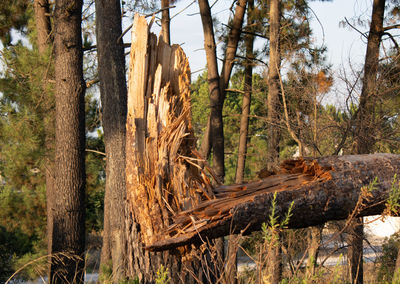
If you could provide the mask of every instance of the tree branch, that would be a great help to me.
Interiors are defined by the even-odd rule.
[[[170,7],[165,7],[156,11],[152,13],[148,14],[145,15],[146,18],[149,17],[153,16],[167,9],[175,8],[177,6],[168,6]],[[117,42],[118,43],[119,43],[124,35],[132,28],[133,24],[131,24],[127,29],[123,31],[121,35],[118,37]]]
[[[367,37],[366,33],[364,33],[359,30],[349,22],[347,18],[345,16],[345,19],[346,23],[356,31],[361,34],[361,35],[367,39],[368,39],[368,35]]]
[[[387,31],[393,29],[400,29],[400,24],[394,24],[396,25],[386,26],[388,27],[383,27],[383,31]]]

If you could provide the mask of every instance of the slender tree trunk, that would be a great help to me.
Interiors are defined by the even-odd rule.
[[[51,37],[50,39],[51,29],[49,4],[48,0],[35,0],[34,3],[35,20],[36,24],[37,39],[38,49],[40,54],[44,54],[48,49],[51,43]]]
[[[350,268],[351,283],[363,283],[363,246],[364,232],[363,217],[359,218],[356,218],[352,220],[347,230],[347,242],[349,246],[348,249],[347,255]]]
[[[385,0],[374,0],[373,3],[372,19],[368,39],[367,49],[365,58],[363,84],[360,99],[358,115],[356,121],[357,125],[355,141],[355,152],[358,154],[366,154],[371,152],[374,144],[374,130],[376,126],[374,123],[374,110],[377,99],[377,76],[379,61],[379,54],[381,39],[383,32],[383,24],[385,4]]]
[[[125,208],[124,204],[126,200],[125,165],[126,118],[127,108],[127,90],[126,86],[124,49],[123,42],[117,39],[122,34],[121,19],[121,9],[119,0],[100,0],[96,3],[96,29],[98,62],[103,125],[107,164],[106,169],[106,178],[103,244],[101,258],[101,265],[107,265],[112,261],[113,283],[125,277],[125,220]]]
[[[222,114],[224,98],[221,92],[220,79],[218,72],[217,57],[213,24],[211,15],[211,11],[208,0],[198,0],[203,29],[204,37],[204,45],[206,53],[208,76],[208,80],[210,96],[210,108],[209,129],[205,130],[210,132],[206,133],[203,141],[208,142],[213,154],[213,169],[219,180],[222,182],[225,174],[224,159],[224,145],[223,122]],[[213,270],[215,271],[214,275],[218,280],[219,276],[217,272],[223,265],[224,253],[224,239],[214,240],[214,245],[216,252],[216,259]],[[201,152],[209,153],[209,149],[205,149]]]
[[[270,51],[269,58],[268,81],[268,99],[267,101],[268,115],[267,119],[269,124],[268,129],[268,147],[267,164],[268,170],[275,170],[279,163],[279,129],[278,125],[279,119],[279,106],[280,80],[279,76],[281,59],[280,56],[280,46],[279,42],[280,32],[280,9],[279,0],[271,0],[269,8],[270,32],[269,41]]]
[[[228,35],[228,39],[220,78],[220,82],[221,94],[225,100],[226,91],[225,90],[228,86],[232,70],[234,65],[237,49],[241,34],[246,8],[247,0],[239,0],[237,3],[234,16],[232,23],[232,27]]]
[[[85,85],[83,78],[82,62],[83,58],[81,28],[81,19],[82,1],[72,1],[60,0],[55,2],[55,36],[54,40],[55,48],[56,105],[56,133],[55,137],[56,145],[55,151],[56,171],[55,183],[56,193],[53,220],[53,236],[52,249],[53,259],[51,265],[50,283],[83,283],[84,279],[85,220],[85,107],[84,103]]]
[[[199,0],[199,5],[203,28],[204,36],[204,43],[206,52],[208,75],[208,79],[210,95],[210,104],[211,110],[209,120],[201,149],[202,154],[211,153],[207,146],[211,146],[213,156],[213,168],[220,181],[223,181],[225,175],[224,160],[224,144],[223,121],[222,117],[223,105],[225,97],[225,90],[228,84],[234,61],[243,23],[246,4],[247,0],[239,0],[235,10],[235,13],[231,29],[228,36],[228,42],[221,74],[220,78],[218,72],[217,57],[214,32],[213,24],[211,15],[211,11],[208,0]],[[224,254],[224,239],[218,239],[215,244],[219,260],[223,262],[225,257]],[[218,266],[223,266],[221,262]]]
[[[319,248],[321,241],[322,235],[323,225],[319,226],[317,226],[309,228],[309,244],[310,246],[308,252],[308,262],[307,264],[308,276],[311,280],[315,273],[315,269],[316,269],[319,250]]]
[[[238,159],[236,171],[236,178],[235,182],[239,184],[243,182],[244,173],[247,150],[247,141],[249,121],[250,107],[251,103],[252,87],[252,79],[253,63],[252,59],[254,58],[253,48],[254,42],[254,35],[248,33],[245,38],[246,57],[246,61],[244,79],[244,93],[242,105],[242,110],[240,124],[239,146],[238,155]],[[248,20],[247,26],[251,27],[254,22],[251,15],[252,11],[254,8],[254,0],[248,0]]]
[[[170,37],[170,16],[169,9],[166,9],[162,11],[161,26],[161,33],[165,42],[168,44],[171,44]],[[164,8],[169,7],[170,3],[170,1],[168,0],[161,0],[161,8]]]
[[[279,105],[280,83],[280,41],[280,7],[279,0],[271,0],[269,3],[269,18],[270,24],[269,43],[270,47],[268,77],[268,98],[267,102],[268,114],[267,118],[269,123],[268,128],[268,144],[267,165],[268,171],[275,171],[279,165],[279,147],[280,133],[278,124],[279,122]],[[268,260],[268,271],[270,275],[270,279],[271,283],[280,283],[282,272],[280,242],[280,237],[279,233],[276,237],[277,241],[273,248],[271,256]]]
[[[360,100],[358,113],[356,121],[355,154],[364,154],[371,153],[374,143],[374,129],[376,128],[374,110],[377,99],[377,85],[376,81],[379,62],[379,54],[381,39],[383,32],[383,24],[385,4],[385,0],[374,0],[373,5],[372,18],[368,40],[364,69],[363,85]],[[348,253],[351,275],[351,279],[352,283],[363,283],[363,220],[360,218],[354,221],[350,226],[348,243],[350,246]]]
[[[272,233],[275,239],[270,245],[271,246],[270,250],[271,250],[269,255],[268,253],[267,265],[266,269],[268,278],[270,283],[280,283],[280,281],[282,277],[282,255],[281,242],[282,236],[280,232],[276,231]]]
[[[220,78],[218,72],[216,49],[213,24],[211,15],[211,11],[208,0],[198,0],[202,22],[204,37],[204,43],[206,54],[208,76],[208,80],[210,96],[210,106],[211,110],[210,115],[210,142],[213,154],[213,168],[216,174],[221,181],[223,180],[225,172],[224,165],[224,147],[223,124],[222,116],[223,102],[224,100],[220,90]]]
[[[43,112],[51,115],[47,116],[51,119],[46,119],[44,124],[45,130],[45,147],[46,151],[45,164],[46,196],[47,222],[47,251],[50,255],[52,247],[52,241],[53,223],[52,219],[55,193],[54,192],[54,143],[54,103],[53,94],[47,90],[47,81],[49,74],[47,74],[43,81],[42,90],[46,95],[47,98],[45,103],[41,106],[46,110]],[[39,52],[42,57],[46,56],[49,51],[52,41],[50,36],[51,32],[50,12],[48,0],[34,0],[34,7],[37,38],[37,43]]]
[[[210,156],[211,150],[211,139],[210,128],[211,118],[209,115],[207,122],[206,131],[205,129],[204,135],[202,139],[199,151],[200,155],[206,159]]]
[[[243,183],[245,165],[247,150],[247,141],[250,109],[252,89],[252,78],[253,62],[252,60],[254,56],[253,52],[254,36],[251,34],[247,34],[245,38],[246,58],[244,80],[244,92],[242,104],[242,110],[240,124],[240,130],[238,152],[238,158],[235,181],[238,184]],[[229,238],[228,247],[228,256],[226,268],[227,279],[227,283],[237,283],[237,254],[239,242],[239,237],[235,235],[231,235]],[[254,0],[248,0],[247,25],[250,28],[254,22],[251,14],[254,7]]]
[[[240,0],[236,6],[235,13],[232,23],[232,28],[229,32],[227,46],[220,78],[218,74],[217,58],[211,11],[209,5],[208,0],[201,0],[199,3],[201,17],[202,19],[205,42],[205,46],[207,61],[209,89],[210,91],[210,103],[211,111],[209,119],[202,143],[200,153],[207,158],[212,148],[214,169],[216,173],[222,180],[224,176],[224,142],[223,133],[222,110],[225,97],[225,90],[228,85],[233,66],[244,18],[246,4],[247,0]]]

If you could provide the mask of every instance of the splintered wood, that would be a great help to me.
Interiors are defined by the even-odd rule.
[[[214,189],[216,198],[212,200],[203,202],[193,209],[181,212],[174,217],[174,223],[163,233],[165,239],[149,245],[147,249],[156,251],[170,249],[184,245],[200,243],[205,240],[236,233],[248,233],[260,229],[263,222],[268,222],[274,196],[276,191],[275,212],[277,219],[284,218],[293,202],[292,215],[289,221],[288,228],[302,228],[322,224],[328,221],[346,219],[351,215],[356,216],[364,216],[380,214],[386,209],[385,202],[389,195],[394,176],[400,172],[400,156],[391,154],[374,154],[372,155],[337,156],[312,159],[289,160],[283,163],[279,172],[259,181],[246,184],[227,186],[221,186]],[[365,187],[369,185],[376,177],[378,182],[373,190],[366,193]]]
[[[205,174],[197,168],[196,159],[192,153],[195,146],[195,140],[192,128],[190,109],[190,71],[188,61],[182,49],[177,45],[170,46],[150,32],[145,17],[135,16],[133,27],[129,73],[128,96],[127,136],[126,151],[127,199],[136,222],[140,225],[142,241],[146,244],[156,241],[160,236],[170,225],[171,217],[180,212],[192,208],[203,199],[213,197],[210,182]]]

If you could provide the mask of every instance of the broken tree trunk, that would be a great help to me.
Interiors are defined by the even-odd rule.
[[[170,226],[173,216],[180,212],[194,208],[201,200],[214,198],[210,182],[204,172],[199,169],[191,149],[195,149],[195,139],[191,124],[190,103],[190,71],[188,61],[181,48],[177,45],[170,46],[150,32],[145,18],[136,15],[133,26],[129,73],[126,154],[126,173],[128,212],[127,216],[128,262],[128,276],[137,276],[146,282],[154,281],[157,271],[162,265],[169,270],[173,282],[182,281],[189,284],[187,278],[189,273],[193,273],[183,264],[182,255],[176,251],[155,254],[144,251],[143,247],[159,240],[161,234]]]
[[[235,233],[248,233],[260,229],[262,223],[268,221],[272,202],[276,191],[275,212],[277,217],[284,219],[293,201],[292,215],[289,221],[288,228],[302,228],[322,224],[328,221],[345,219],[350,216],[357,217],[380,214],[385,210],[388,197],[391,190],[393,177],[400,172],[400,156],[392,154],[374,154],[370,155],[336,156],[313,159],[290,160],[283,163],[278,173],[256,182],[241,185],[221,186],[214,189],[216,198],[203,202],[195,208],[181,212],[174,217],[174,223],[166,230],[161,233],[159,239],[164,238],[147,246],[147,249],[155,251],[171,249],[184,245],[195,243],[200,243],[205,240]],[[376,177],[377,183],[374,189],[369,192],[366,188]]]

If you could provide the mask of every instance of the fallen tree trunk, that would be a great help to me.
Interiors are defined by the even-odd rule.
[[[400,168],[400,155],[388,154],[374,154],[368,155],[336,156],[311,159],[290,160],[282,163],[280,172],[256,182],[246,184],[227,186],[221,186],[214,189],[216,198],[201,203],[193,209],[183,211],[175,215],[173,224],[156,239],[160,239],[146,247],[150,250],[157,251],[170,249],[185,245],[200,243],[205,240],[238,233],[249,233],[260,229],[262,223],[267,221],[271,213],[271,207],[276,191],[275,208],[275,216],[282,220],[292,205],[292,213],[287,228],[301,228],[323,224],[328,221],[345,219],[351,216],[357,217],[381,214],[387,207],[387,201],[392,191],[393,180]],[[376,178],[376,184],[370,186]]]

